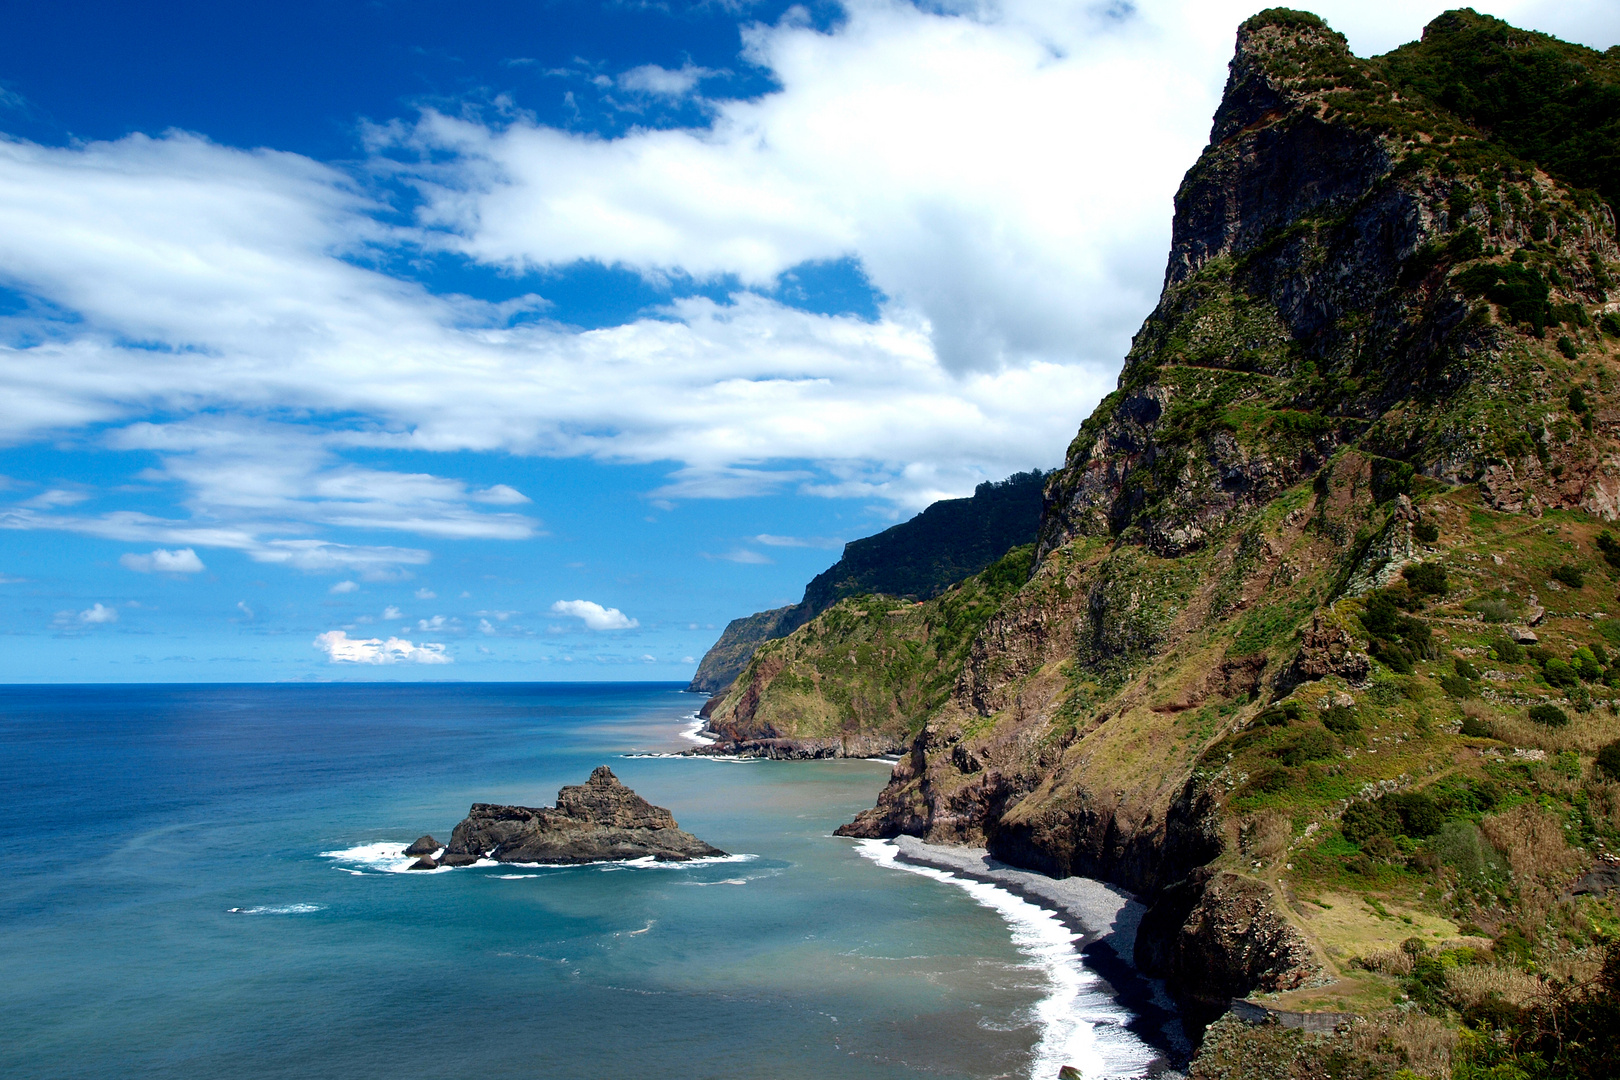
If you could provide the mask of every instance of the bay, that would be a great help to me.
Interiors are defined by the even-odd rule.
[[[890,772],[882,761],[736,762],[673,757],[697,700],[669,684],[329,684],[325,685],[0,687],[0,841],[9,858],[0,882],[0,999],[13,1031],[0,1045],[0,1073],[12,1077],[225,1077],[777,1077],[1026,1076],[1043,1033],[1039,1005],[1052,994],[1052,964],[1016,946],[1007,911],[950,883],[881,866],[830,831],[871,803]],[[473,801],[544,805],[599,764],[733,858],[682,866],[478,867],[446,872],[398,872],[391,852],[428,831],[443,841]],[[1146,1057],[1131,1052],[1102,1070],[1130,1076]]]

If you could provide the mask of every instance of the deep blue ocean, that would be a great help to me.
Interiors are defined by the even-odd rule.
[[[686,747],[697,698],[667,684],[334,685],[0,687],[0,928],[0,1008],[10,1029],[0,1043],[0,1076],[11,1078],[659,1078],[1047,1077],[1064,1060],[1084,1067],[1087,1077],[1136,1075],[1153,1055],[1132,1038],[1054,919],[999,890],[889,866],[830,831],[870,804],[890,773],[885,762],[733,762],[660,756]],[[396,851],[426,832],[443,842],[474,801],[545,805],[600,764],[733,859],[678,866],[495,867],[406,873]]]

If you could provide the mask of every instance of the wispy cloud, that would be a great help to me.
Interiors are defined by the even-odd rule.
[[[752,538],[757,542],[765,546],[799,548],[819,548],[830,549],[842,547],[845,541],[835,537],[797,537],[766,534],[759,534]]]
[[[554,602],[550,609],[553,613],[579,618],[588,629],[599,631],[631,629],[640,626],[636,619],[628,617],[617,608],[609,608],[591,601],[579,600]]]
[[[82,623],[89,625],[116,623],[120,617],[116,608],[104,605],[97,601],[88,609],[78,612],[78,620]]]
[[[126,568],[141,573],[190,574],[202,572],[207,568],[192,548],[169,550],[158,548],[146,554],[127,553],[119,557],[119,563]]]
[[[357,591],[360,587],[357,583],[351,580],[345,580],[336,583],[329,588],[328,592],[333,595],[338,595],[350,593]]]

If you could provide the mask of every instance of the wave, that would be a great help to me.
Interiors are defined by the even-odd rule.
[[[434,870],[411,870],[410,868],[417,860],[417,856],[406,856],[402,854],[410,842],[388,841],[379,841],[345,849],[319,852],[322,857],[330,859],[339,864],[337,868],[351,874],[363,876],[367,873],[409,873],[418,875],[444,872],[455,868],[441,867]],[[497,865],[491,860],[480,860],[476,865]],[[442,849],[434,855],[442,854]]]
[[[1066,927],[1056,914],[996,885],[959,876],[937,868],[898,861],[898,848],[884,840],[857,840],[858,853],[883,866],[923,876],[961,888],[978,904],[995,911],[1010,927],[1013,946],[1028,959],[1029,966],[1043,973],[1048,993],[1032,1009],[1041,1034],[1033,1053],[1029,1076],[1043,1078],[1055,1076],[1063,1065],[1075,1066],[1087,1077],[1143,1077],[1159,1059],[1159,1054],[1126,1028],[1133,1016],[1113,1000],[1100,976],[1087,969],[1075,943],[1078,935]]]
[[[274,906],[235,907],[227,909],[228,913],[247,915],[277,915],[306,914],[324,910],[326,905],[303,903]]]
[[[710,744],[716,742],[717,738],[701,733],[706,722],[698,713],[694,713],[684,719],[689,722],[689,726],[680,732],[681,737],[700,745]]]
[[[401,855],[406,845],[396,841],[379,841],[350,848],[319,852],[322,857],[333,860],[337,869],[358,876],[385,873],[421,875],[443,873],[462,868],[441,866],[433,870],[410,870],[417,857]],[[470,868],[488,868],[493,867],[552,870],[589,868],[601,871],[692,868],[711,865],[752,861],[759,856],[749,854],[733,854],[676,862],[660,862],[650,856],[627,860],[606,860],[584,863],[504,863],[485,858],[473,863]],[[501,881],[534,876],[534,874],[509,874],[496,875]]]

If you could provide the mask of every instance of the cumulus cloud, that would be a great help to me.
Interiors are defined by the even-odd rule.
[[[390,605],[385,607],[381,617],[386,620],[396,620],[402,618],[402,611],[396,606]]]
[[[201,572],[207,568],[192,548],[169,550],[159,548],[147,554],[126,553],[120,557],[119,563],[126,568],[141,573],[189,574]]]
[[[337,595],[355,592],[361,587],[352,580],[345,580],[337,583],[330,587],[328,591],[330,594]]]
[[[606,608],[595,602],[583,600],[556,601],[550,609],[553,613],[576,617],[582,620],[585,626],[591,630],[618,630],[635,628],[640,625],[636,619],[627,617],[618,608]]]
[[[118,621],[119,614],[116,608],[106,606],[97,601],[88,609],[78,612],[78,622],[89,625],[114,623]]]
[[[417,589],[414,594],[416,599],[421,600],[429,600],[437,598],[437,594],[433,591],[425,587]]]
[[[342,629],[320,633],[313,642],[314,647],[325,653],[330,663],[382,664],[403,663],[430,664],[445,664],[453,662],[442,643],[425,643],[418,646],[407,640],[395,637],[362,639],[351,639]]]
[[[1112,379],[1131,333],[1158,295],[1174,190],[1205,139],[1237,23],[1254,9],[1235,0],[1143,0],[1135,4],[1017,0],[971,6],[849,0],[844,21],[823,33],[794,16],[746,30],[744,59],[765,69],[779,88],[746,100],[711,101],[708,127],[599,138],[545,127],[519,114],[494,126],[448,111],[377,128],[365,171],[387,171],[419,186],[421,218],[404,227],[348,173],[290,153],[233,150],[184,133],[54,147],[0,140],[0,262],[7,286],[42,302],[0,321],[0,439],[26,440],[101,424],[109,446],[154,454],[149,482],[178,486],[192,520],[70,513],[63,503],[0,511],[0,527],[66,529],[138,542],[233,549],[296,569],[398,578],[428,553],[332,544],[322,530],[397,530],[437,539],[533,537],[539,530],[515,488],[355,464],[350,451],[494,451],[678,464],[658,498],[734,497],[776,491],[872,499],[911,509],[1057,456]],[[439,294],[380,270],[426,248],[506,269],[565,267],[583,259],[632,269],[657,282],[742,282],[730,298],[687,297],[627,323],[584,332],[545,321],[539,296],[498,304]],[[785,272],[826,260],[848,260],[884,297],[877,318],[809,313],[772,298]],[[1445,5],[1336,0],[1317,6],[1365,54],[1409,40]],[[1613,3],[1480,3],[1487,11],[1606,46],[1620,35]],[[707,73],[690,66],[626,71],[614,90],[690,96]],[[296,433],[272,415],[308,417]]]

